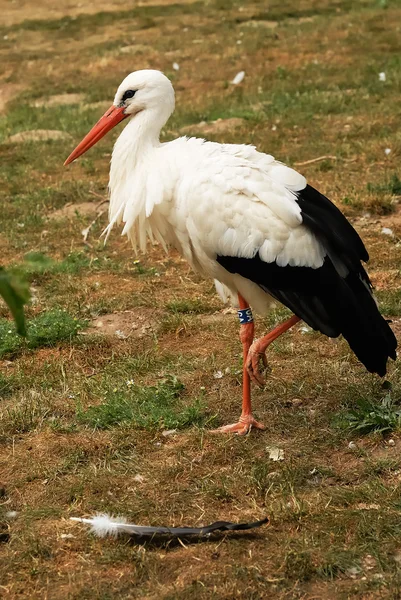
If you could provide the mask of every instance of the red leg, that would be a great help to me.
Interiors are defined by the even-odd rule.
[[[260,371],[259,366],[259,362],[261,359],[265,367],[267,364],[265,352],[268,346],[281,335],[298,322],[301,319],[294,314],[291,318],[276,327],[265,336],[252,342],[245,360],[245,367],[252,381],[262,387],[265,385],[265,380]]]
[[[254,323],[253,321],[240,324],[240,337],[243,347],[243,390],[242,411],[239,422],[219,428],[214,432],[225,433],[236,433],[239,435],[244,435],[249,432],[252,427],[259,429],[265,429],[264,425],[255,420],[252,413],[250,382],[250,375],[246,366],[247,357],[253,341],[254,335]],[[238,294],[240,309],[248,309],[249,305],[240,294]]]

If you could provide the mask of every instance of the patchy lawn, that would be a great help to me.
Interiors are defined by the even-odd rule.
[[[343,340],[329,340],[300,325],[276,342],[269,355],[271,371],[265,391],[254,390],[256,416],[268,427],[245,438],[213,436],[210,430],[239,416],[241,359],[237,318],[219,302],[211,282],[201,280],[174,251],[168,256],[158,247],[138,258],[116,230],[105,247],[99,236],[107,221],[107,178],[112,144],[118,132],[112,133],[67,170],[62,165],[67,155],[110,104],[116,87],[127,73],[138,68],[160,68],[174,81],[178,108],[162,134],[166,140],[181,134],[203,135],[215,141],[251,143],[299,169],[346,213],[361,234],[371,254],[369,269],[383,313],[392,320],[395,333],[401,335],[401,172],[400,168],[401,10],[396,0],[314,0],[261,2],[152,0],[132,6],[124,2],[61,1],[13,3],[2,0],[0,35],[0,151],[1,263],[22,272],[31,282],[33,298],[28,310],[29,337],[23,342],[16,336],[5,305],[0,307],[0,583],[1,597],[34,599],[185,598],[328,598],[397,599],[401,582],[401,378],[397,364],[390,365],[386,383],[366,373]],[[166,546],[128,544],[123,540],[96,540],[68,517],[90,515],[98,510],[125,515],[137,524],[198,525],[222,519],[240,521],[271,516],[271,525],[255,532],[215,537],[204,543]],[[280,309],[257,325],[260,333],[285,315]],[[229,83],[243,69],[246,74],[241,85]]]

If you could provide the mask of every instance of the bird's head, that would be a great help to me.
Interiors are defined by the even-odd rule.
[[[141,70],[129,74],[122,82],[118,88],[112,105],[68,157],[64,164],[67,165],[83,154],[116,125],[126,118],[134,118],[140,113],[146,112],[157,127],[161,128],[174,110],[174,91],[170,81],[162,72],[155,70]]]

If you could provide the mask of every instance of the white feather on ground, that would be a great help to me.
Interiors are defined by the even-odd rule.
[[[113,518],[103,512],[89,519],[87,518],[83,518],[71,517],[70,520],[90,524],[91,526],[90,531],[99,537],[105,537],[109,535],[116,537],[121,533],[127,532],[127,519],[123,517],[119,517]]]
[[[83,523],[89,524],[91,527],[90,531],[99,537],[111,536],[116,537],[120,534],[123,534],[140,537],[167,536],[173,537],[186,536],[207,536],[216,531],[245,530],[259,527],[264,524],[268,523],[269,519],[265,518],[259,521],[248,523],[236,523],[220,521],[203,527],[164,527],[144,526],[127,523],[126,517],[112,517],[102,512],[91,518],[85,518],[71,517],[70,520]]]

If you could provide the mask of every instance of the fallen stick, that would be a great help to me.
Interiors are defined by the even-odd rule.
[[[87,241],[89,234],[90,230],[92,227],[97,221],[106,211],[104,210],[98,213],[96,217],[86,228],[81,231],[82,236],[83,234],[83,239],[84,243],[88,243]]]
[[[295,162],[294,165],[299,166],[303,166],[315,163],[324,160],[328,159],[333,160],[341,160],[345,162],[353,162],[357,159],[353,158],[351,159],[347,159],[331,155],[324,155],[319,157],[300,162]]]

